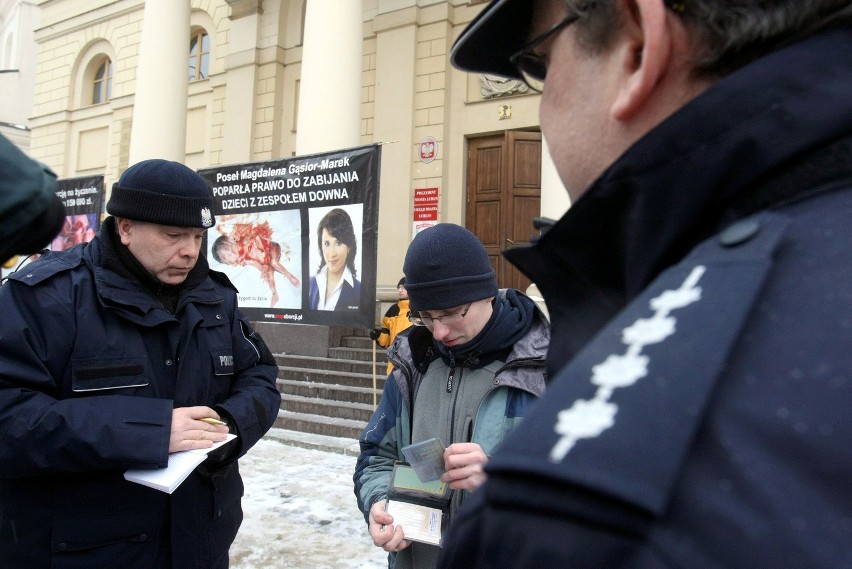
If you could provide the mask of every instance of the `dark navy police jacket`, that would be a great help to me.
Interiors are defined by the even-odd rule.
[[[554,321],[548,365],[557,372],[546,393],[488,462],[489,481],[470,497],[450,527],[439,566],[458,568],[807,568],[852,568],[852,173],[852,29],[842,29],[795,44],[755,62],[722,80],[644,137],[622,156],[535,246],[506,254],[539,285]]]
[[[198,286],[181,294],[174,316],[162,308],[155,298],[101,265],[102,237],[64,253],[51,253],[14,274],[0,290],[0,547],[0,568],[207,568],[228,566],[228,551],[243,517],[240,504],[243,488],[236,460],[261,438],[274,421],[281,400],[274,384],[277,370],[269,350],[238,310],[235,291],[225,277],[212,273]],[[166,467],[173,407],[195,405],[210,405],[229,418],[238,434],[227,456],[209,458],[171,495],[123,479],[126,469]]]

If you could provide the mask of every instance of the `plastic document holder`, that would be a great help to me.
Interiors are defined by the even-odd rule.
[[[394,525],[402,526],[406,540],[416,541],[440,546],[448,519],[450,497],[452,492],[449,485],[440,481],[422,482],[413,468],[408,463],[396,462],[394,468],[388,490],[388,495],[385,506],[387,512],[394,516]]]

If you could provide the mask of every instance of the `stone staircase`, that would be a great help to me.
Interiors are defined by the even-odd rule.
[[[314,448],[333,447],[328,449],[351,453],[356,452],[351,447],[357,448],[356,440],[372,415],[374,407],[381,395],[386,375],[386,358],[384,349],[377,347],[375,367],[372,362],[373,344],[366,331],[352,330],[340,338],[339,346],[329,347],[327,357],[279,353],[276,357],[279,367],[277,385],[281,395],[281,407],[274,426],[280,429],[277,436],[287,438],[287,443]],[[375,370],[375,391],[373,387],[373,366]]]

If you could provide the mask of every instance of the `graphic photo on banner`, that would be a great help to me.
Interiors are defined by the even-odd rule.
[[[208,257],[211,268],[225,273],[238,290],[238,297],[241,307],[273,307],[293,309],[302,308],[302,280],[301,216],[299,210],[286,210],[217,216],[217,225],[208,232]]]
[[[362,234],[363,204],[354,204],[342,206],[309,208],[309,223],[312,237],[309,258],[309,266],[315,271],[310,278],[309,303],[308,308],[314,310],[339,311],[358,310],[360,304],[361,288],[361,268],[362,248],[359,244]]]
[[[104,207],[104,176],[90,176],[84,177],[62,179],[57,181],[57,196],[63,200],[67,215],[63,227],[50,244],[50,250],[61,251],[67,250],[80,243],[89,243],[99,231],[101,218]]]
[[[92,240],[97,233],[98,225],[98,215],[94,213],[78,214],[66,216],[63,226],[59,233],[51,242],[50,249],[54,251],[65,251],[80,243],[87,243]]]
[[[99,231],[104,205],[104,175],[58,179],[56,194],[62,201],[66,211],[66,217],[62,228],[51,242],[47,244],[47,249],[54,251],[65,251],[78,244],[90,242]],[[26,256],[14,256],[6,261],[0,268],[0,279],[38,259],[41,254]]]

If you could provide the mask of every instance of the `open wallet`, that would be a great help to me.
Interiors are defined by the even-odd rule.
[[[452,492],[449,485],[438,480],[423,483],[412,466],[403,462],[395,462],[384,509],[394,517],[394,524],[403,527],[405,539],[440,546],[448,517],[450,500]]]

